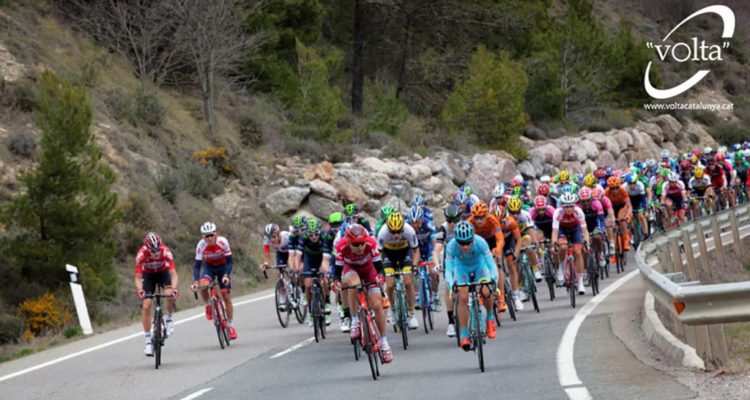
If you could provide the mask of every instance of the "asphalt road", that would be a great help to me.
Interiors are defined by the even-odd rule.
[[[389,330],[389,341],[394,351],[394,362],[381,368],[380,380],[372,381],[366,359],[355,362],[348,336],[339,332],[335,318],[327,339],[321,343],[311,342],[312,329],[295,321],[286,329],[281,328],[274,312],[271,292],[266,292],[239,299],[235,319],[240,338],[224,351],[220,349],[212,326],[202,316],[202,308],[178,312],[176,332],[164,348],[162,368],[154,370],[153,359],[143,356],[143,337],[138,326],[123,328],[0,365],[0,399],[229,399],[358,398],[385,398],[440,399],[494,394],[513,399],[687,399],[697,395],[671,377],[638,361],[622,341],[636,343],[640,321],[636,315],[643,302],[644,288],[635,274],[626,275],[636,267],[631,259],[625,274],[616,275],[602,282],[602,290],[623,278],[605,299],[606,290],[590,306],[591,294],[578,299],[578,308],[571,309],[563,288],[557,288],[558,298],[550,303],[545,287],[540,287],[540,314],[534,313],[529,302],[514,323],[505,316],[497,337],[485,346],[486,373],[479,373],[475,352],[462,352],[445,333],[447,318],[444,312],[438,313],[433,333],[427,334],[421,329],[410,332],[410,349],[403,351],[400,337]],[[615,326],[621,327],[618,337],[613,330]],[[576,332],[570,332],[574,324],[581,328]]]

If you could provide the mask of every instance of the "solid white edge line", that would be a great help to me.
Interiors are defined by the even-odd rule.
[[[0,382],[15,378],[22,375],[51,366],[67,360],[123,342],[134,338],[143,336],[143,332],[137,332],[93,347],[52,360],[0,377]],[[253,298],[239,302],[234,304],[235,307],[268,299],[274,297],[274,293],[262,296]],[[203,317],[205,315],[201,313],[190,317],[185,318],[175,322],[175,325],[181,324],[190,321]]]
[[[212,390],[214,388],[208,387],[210,388],[205,388],[191,394],[181,399],[182,400],[193,400],[202,395]]]
[[[281,352],[275,354],[269,357],[269,359],[274,359],[285,355],[289,353],[307,345],[313,342],[315,340],[314,336],[309,338]]]
[[[565,390],[570,400],[592,400],[593,398],[589,392],[586,387],[575,387],[571,388],[566,388]]]
[[[583,385],[577,374],[574,359],[574,354],[575,340],[579,329],[587,316],[595,309],[597,305],[603,301],[613,292],[638,274],[639,270],[634,270],[616,281],[586,303],[576,314],[567,326],[559,345],[556,358],[560,385],[564,387],[569,394],[570,400],[578,400],[587,398],[585,397],[579,397],[583,391],[579,390],[573,391],[575,397],[568,392],[567,388],[571,386],[578,386]],[[588,392],[585,388],[570,388],[573,389],[585,389],[587,394]]]

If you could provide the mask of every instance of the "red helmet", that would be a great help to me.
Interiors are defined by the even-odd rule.
[[[162,242],[161,238],[156,232],[150,232],[145,235],[144,240],[144,245],[148,250],[152,251],[160,248]]]
[[[549,196],[550,190],[549,185],[545,183],[546,184],[541,184],[537,189],[537,194],[543,196]]]
[[[536,208],[545,208],[547,205],[547,199],[545,196],[539,195],[534,198],[534,204]]]
[[[517,187],[522,185],[522,183],[519,179],[515,178],[510,181],[510,186],[513,187]]]
[[[591,189],[587,187],[584,187],[579,190],[579,199],[582,201],[586,201],[591,199],[592,193]]]
[[[715,155],[715,159],[717,163],[721,163],[725,161],[725,156],[723,153],[719,153]]]
[[[689,159],[685,158],[687,159],[683,159],[680,163],[680,167],[681,169],[686,170],[690,169],[692,166],[692,165]]]
[[[595,177],[598,179],[603,179],[606,175],[606,171],[602,168],[598,168],[594,173]]]
[[[349,242],[349,243],[354,244],[358,244],[366,242],[369,236],[367,230],[362,226],[358,224],[352,224],[348,225],[345,231],[345,236]]]

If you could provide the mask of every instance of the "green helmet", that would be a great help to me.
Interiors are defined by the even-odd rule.
[[[342,213],[338,212],[331,213],[328,219],[329,224],[339,224],[343,223],[343,217]]]
[[[670,170],[671,169],[667,168],[661,167],[659,172],[662,177],[666,177],[669,176]]]
[[[384,205],[380,210],[381,220],[386,220],[390,214],[394,211],[394,207],[391,205]]]
[[[512,195],[520,198],[522,194],[522,187],[518,186],[514,188],[513,187]]]
[[[292,226],[295,228],[301,228],[305,225],[306,221],[305,217],[301,215],[294,215],[292,219]]]
[[[315,234],[320,232],[321,228],[321,226],[320,222],[316,219],[311,219],[307,221],[307,232],[311,234]]]
[[[736,161],[742,161],[743,159],[743,151],[741,150],[734,153],[734,157]]]
[[[354,203],[350,203],[346,205],[344,210],[347,217],[348,216],[352,216],[358,213],[359,211],[358,207]]]
[[[641,172],[639,168],[635,167],[634,166],[631,170],[632,174],[635,176],[640,175]]]

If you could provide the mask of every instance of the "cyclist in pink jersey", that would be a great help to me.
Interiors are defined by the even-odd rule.
[[[567,245],[573,245],[574,253],[576,264],[576,270],[578,274],[578,284],[579,294],[585,294],[585,288],[583,284],[584,259],[582,252],[582,243],[587,249],[590,241],[588,230],[584,229],[586,225],[585,214],[579,207],[575,205],[578,200],[578,196],[572,193],[564,193],[559,200],[561,206],[556,209],[553,218],[552,243],[558,243],[558,235],[561,235],[567,239],[567,244],[560,243],[561,250],[559,253],[560,271],[558,271],[558,277],[561,272]]]
[[[609,255],[614,254],[614,233],[613,228],[615,219],[614,210],[610,199],[606,196],[604,196],[604,191],[601,186],[597,186],[592,191],[592,198],[601,202],[605,216],[605,224],[606,232],[609,242]]]

